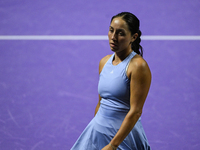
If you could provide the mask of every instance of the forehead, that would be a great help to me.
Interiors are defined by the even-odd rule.
[[[118,18],[114,18],[111,23],[110,26],[117,29],[123,29],[128,30],[128,28],[127,23],[120,17],[116,17]]]

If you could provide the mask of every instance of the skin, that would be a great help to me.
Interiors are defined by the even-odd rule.
[[[142,113],[143,106],[145,102],[150,86],[151,82],[151,73],[147,63],[146,62],[141,56],[137,55],[135,55],[131,60],[127,70],[127,77],[129,78],[130,82],[130,109],[123,121],[120,128],[114,137],[110,142],[113,146],[118,147],[122,141],[123,141],[133,128],[136,123],[141,115]],[[131,35],[131,32],[130,32],[126,23],[121,17],[114,18],[110,25],[108,35],[110,47],[113,52],[115,52],[115,56],[113,61],[113,65],[116,65],[123,61],[132,51],[131,47],[131,43],[137,38],[138,34]],[[101,72],[105,64],[111,56],[112,55],[108,55],[101,59],[101,60],[99,64],[99,73]],[[95,110],[95,114],[96,114],[100,106],[100,102],[101,98],[99,95],[99,101],[97,105]],[[102,150],[113,150],[111,146],[110,145],[106,145]]]

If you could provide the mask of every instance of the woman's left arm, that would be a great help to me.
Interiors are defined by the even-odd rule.
[[[146,62],[142,57],[138,56],[135,57],[137,58],[133,58],[130,63],[128,69],[130,76],[129,74],[130,84],[130,109],[121,125],[120,129],[118,131],[114,137],[111,141],[110,144],[115,147],[118,147],[122,141],[123,141],[133,128],[136,123],[141,115],[142,113],[143,106],[145,102],[150,86],[151,82],[151,73],[149,68]],[[109,144],[102,149],[103,150],[112,150],[112,148]]]

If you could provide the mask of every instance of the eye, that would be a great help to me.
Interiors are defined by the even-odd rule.
[[[111,28],[109,28],[109,31],[111,32],[115,31]]]
[[[124,33],[123,32],[119,32],[119,35],[124,36]]]
[[[124,30],[122,29],[118,29],[117,32],[118,35],[121,36],[125,36],[126,35]]]
[[[118,33],[120,36],[125,36],[125,33],[121,31]]]

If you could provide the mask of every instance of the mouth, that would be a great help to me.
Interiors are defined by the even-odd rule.
[[[118,45],[114,43],[110,43],[110,45],[111,47],[116,48],[117,46]]]

